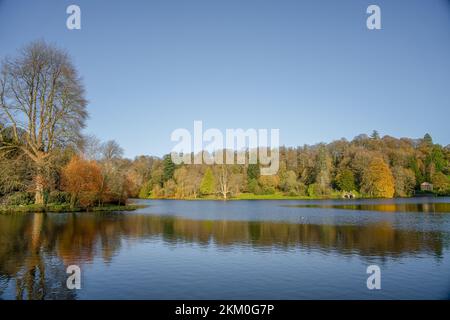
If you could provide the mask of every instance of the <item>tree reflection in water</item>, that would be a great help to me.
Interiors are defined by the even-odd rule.
[[[75,299],[77,294],[66,289],[65,282],[67,278],[66,267],[72,264],[80,265],[91,261],[97,256],[101,256],[105,262],[109,263],[116,252],[120,250],[122,240],[137,241],[154,238],[161,239],[167,244],[174,245],[181,242],[195,243],[206,246],[213,244],[220,247],[247,246],[254,250],[265,250],[276,247],[280,250],[299,248],[327,251],[334,251],[341,255],[350,255],[355,254],[367,258],[375,256],[395,259],[405,256],[420,254],[432,255],[439,259],[448,243],[448,236],[439,231],[428,231],[395,229],[390,222],[374,223],[363,225],[303,224],[262,221],[214,221],[194,220],[169,216],[158,216],[123,213],[110,213],[46,214],[41,213],[24,215],[0,215],[0,294],[8,281],[15,281],[16,299]]]
[[[375,203],[367,204],[363,203],[349,204],[312,204],[290,205],[286,205],[286,207],[309,208],[335,209],[368,211],[385,212],[407,212],[440,213],[450,213],[450,203],[441,203],[436,203]]]

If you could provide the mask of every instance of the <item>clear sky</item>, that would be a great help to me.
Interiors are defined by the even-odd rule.
[[[428,131],[437,143],[450,144],[450,2],[446,0],[410,0],[406,1],[358,0],[200,0],[116,1],[96,0],[46,1],[0,0],[0,57],[15,54],[17,49],[35,39],[44,39],[66,49],[71,55],[86,85],[90,116],[86,132],[97,135],[101,140],[115,139],[124,147],[126,156],[131,157],[140,154],[161,155],[170,151],[176,143],[170,141],[170,133],[177,128],[186,128],[193,131],[193,120],[202,120],[205,128],[280,128],[280,143],[290,146],[330,141],[343,137],[350,139],[360,133],[369,133],[375,128],[383,135],[420,137]],[[369,31],[366,26],[367,8],[372,3],[381,7],[382,30]],[[66,25],[66,7],[75,3],[81,7],[81,30],[67,30]]]

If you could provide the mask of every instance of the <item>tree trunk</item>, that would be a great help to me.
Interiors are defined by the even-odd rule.
[[[218,179],[219,187],[218,194],[221,194],[223,198],[223,200],[227,200],[228,188],[228,182],[229,184],[228,177],[228,167],[227,169],[226,165],[221,165],[218,171]]]
[[[44,198],[44,193],[46,185],[46,179],[45,172],[46,165],[45,158],[45,154],[41,152],[36,156],[35,162],[36,168],[36,175],[34,179],[35,187],[35,204],[42,205],[46,204],[45,203]]]
[[[42,205],[44,204],[44,190],[45,182],[44,184],[45,179],[43,175],[39,173],[38,174],[35,179],[35,204]]]

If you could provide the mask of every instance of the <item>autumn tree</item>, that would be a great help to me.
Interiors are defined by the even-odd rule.
[[[1,150],[6,151],[17,149],[21,150],[34,164],[35,203],[44,204],[44,190],[46,185],[45,172],[49,158],[55,148],[75,145],[81,140],[80,131],[84,126],[87,115],[86,108],[87,102],[84,96],[84,89],[76,70],[69,57],[65,52],[42,41],[38,41],[30,44],[22,50],[16,58],[4,60],[1,66],[0,83],[0,119],[4,119],[3,128],[0,132]],[[10,128],[11,136],[9,140],[5,137],[5,128]]]
[[[185,198],[188,192],[188,171],[186,167],[182,167],[177,169],[174,171],[174,179],[176,183],[177,188],[176,189],[176,196],[180,198]]]
[[[280,182],[280,178],[276,175],[262,175],[258,180],[259,184],[262,188],[261,192],[265,194],[274,194],[279,186]]]
[[[151,177],[151,168],[153,161],[153,157],[143,156],[138,156],[132,161],[127,165],[126,172],[127,178],[130,183],[131,191],[130,196],[135,197],[139,195],[141,189]]]
[[[90,161],[74,156],[71,160],[62,170],[62,189],[71,194],[71,205],[74,206],[77,202],[82,206],[93,206],[98,199],[101,186],[103,179],[100,168],[95,161]]]
[[[395,185],[395,195],[400,197],[404,197],[409,196],[413,194],[416,183],[416,178],[414,172],[410,169],[399,166],[395,166],[392,171],[394,177]]]
[[[364,172],[362,180],[361,191],[365,194],[371,197],[375,197],[392,198],[394,194],[395,190],[394,184],[394,180],[393,176],[389,167],[386,163],[382,158],[374,158],[370,163],[368,167]]]
[[[124,168],[116,167],[109,173],[106,183],[106,189],[102,196],[102,203],[105,202],[114,203],[120,205],[125,204],[132,189],[130,181],[127,176]]]
[[[434,190],[439,194],[450,194],[450,178],[441,172],[439,172],[434,174],[431,180],[432,181]]]
[[[304,195],[304,185],[303,185],[297,180],[297,176],[295,172],[291,170],[287,170],[281,177],[280,184],[280,189],[290,195]]]
[[[331,178],[331,160],[324,145],[320,145],[318,153],[316,157],[316,164],[314,169],[315,175],[315,182],[318,187],[319,194],[329,194],[331,187],[330,188]]]

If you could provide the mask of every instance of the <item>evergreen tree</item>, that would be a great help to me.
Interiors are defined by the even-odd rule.
[[[346,191],[350,192],[351,191],[356,190],[355,182],[355,178],[353,173],[351,170],[347,169],[343,169],[337,174],[336,179],[336,184],[338,188],[342,191]]]
[[[247,180],[250,181],[256,179],[258,179],[260,176],[260,169],[259,164],[250,164],[248,165],[247,174]]]
[[[170,155],[165,155],[163,161],[163,182],[165,182],[173,178],[173,176],[176,166],[175,164],[172,160]]]
[[[201,182],[200,187],[200,193],[203,195],[209,195],[214,193],[215,189],[215,179],[212,171],[210,167],[209,166],[206,170]]]
[[[432,143],[433,145],[433,141],[431,135],[428,133],[426,133],[423,138],[423,141],[431,145]]]
[[[380,138],[380,136],[378,131],[377,130],[373,130],[373,131],[370,137],[375,140],[381,139]]]

